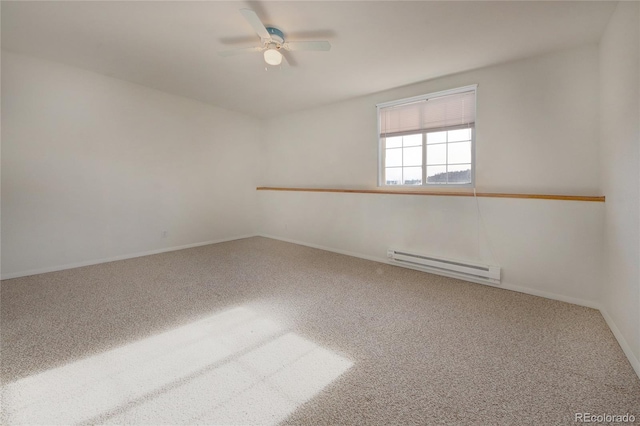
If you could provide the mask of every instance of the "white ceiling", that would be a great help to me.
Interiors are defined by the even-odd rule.
[[[267,117],[338,101],[449,74],[592,42],[599,41],[616,3],[591,1],[556,2],[334,1],[193,2],[189,1],[153,2],[10,2],[2,1],[2,48],[61,62],[259,117]],[[225,58],[216,55],[219,51],[259,45],[259,38],[238,11],[246,7],[254,9],[266,24],[279,27],[290,40],[326,39],[333,45],[330,52],[290,52],[292,66],[289,70],[266,70],[259,53]]]

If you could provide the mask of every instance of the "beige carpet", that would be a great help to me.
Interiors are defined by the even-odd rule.
[[[640,382],[599,312],[592,309],[442,277],[263,238],[254,238],[134,259],[4,281],[1,288],[2,398],[2,424],[104,424],[371,424],[573,424],[575,413],[634,415],[640,423]]]

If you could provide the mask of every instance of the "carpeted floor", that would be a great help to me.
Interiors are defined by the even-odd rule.
[[[254,238],[5,281],[1,288],[2,387],[2,424],[36,423],[51,424],[223,424],[274,423],[320,425],[359,424],[573,424],[575,413],[634,415],[640,422],[640,382],[598,310],[405,269],[264,238]]]

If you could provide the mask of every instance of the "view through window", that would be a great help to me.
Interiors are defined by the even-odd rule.
[[[475,99],[476,85],[467,87],[378,105],[380,134],[380,185],[424,186],[455,185],[469,186],[473,184],[475,125]]]
[[[470,184],[472,180],[472,138],[473,128],[425,133],[387,138],[385,142],[385,185],[422,185],[425,180],[427,184]],[[423,151],[426,155],[423,162]]]

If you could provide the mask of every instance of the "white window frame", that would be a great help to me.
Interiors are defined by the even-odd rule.
[[[475,92],[476,111],[477,109],[477,90],[478,84],[471,85],[427,94],[383,103],[376,104],[377,114],[378,156],[378,187],[393,188],[397,187],[404,188],[475,188],[475,174],[476,164],[475,160],[476,146],[476,132],[477,118],[472,126],[452,126],[429,130],[425,130],[417,131],[411,134],[422,134],[422,184],[418,185],[407,185],[403,184],[397,185],[387,185],[385,178],[385,159],[386,151],[385,138],[381,136],[380,109],[427,100],[433,98],[471,91]],[[459,129],[471,127],[471,135],[471,182],[462,184],[460,183],[427,183],[426,178],[426,134],[428,133]]]

